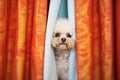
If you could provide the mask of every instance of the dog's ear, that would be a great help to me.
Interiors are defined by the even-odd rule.
[[[56,41],[57,40],[53,39],[52,38],[51,47],[56,48],[57,44],[56,46]]]
[[[74,47],[75,45],[75,41],[70,39],[69,41],[68,39],[68,44],[67,48],[70,49]]]
[[[52,48],[56,48],[56,46],[52,44],[51,45]]]
[[[51,46],[53,49],[55,47],[52,41]]]

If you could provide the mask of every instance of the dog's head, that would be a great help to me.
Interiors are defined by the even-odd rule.
[[[55,28],[53,34],[52,43],[52,47],[56,49],[65,49],[63,50],[67,49],[70,49],[74,47],[74,40],[72,38],[72,29],[71,25],[67,19],[59,19],[56,21]]]

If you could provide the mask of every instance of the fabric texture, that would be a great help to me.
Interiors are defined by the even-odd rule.
[[[113,12],[113,7],[112,0],[92,0],[94,1],[88,0],[79,1],[81,0],[75,0],[76,24],[76,33],[77,55],[77,64],[78,80],[115,80],[114,73],[113,62],[114,54],[113,56],[114,51],[113,40],[113,17],[112,16]]]

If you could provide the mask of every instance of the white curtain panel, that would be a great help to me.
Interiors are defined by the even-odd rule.
[[[69,80],[77,80],[77,75],[76,68],[77,70],[76,65],[76,53],[75,49],[76,50],[74,46],[74,49],[71,50],[70,54],[69,67]],[[72,24],[73,32],[73,38],[76,42],[76,37],[75,33],[76,35],[75,30],[75,12],[74,1],[76,0],[68,0],[67,5],[68,3],[68,18],[71,24]]]
[[[44,64],[44,80],[57,80],[57,76],[56,67],[55,59],[54,55],[53,50],[51,47],[52,34],[53,34],[54,27],[58,12],[60,3],[60,0],[50,0],[49,12],[48,17],[47,25],[46,34],[45,49]]]

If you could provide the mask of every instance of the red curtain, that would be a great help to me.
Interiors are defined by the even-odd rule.
[[[118,0],[114,3],[116,3],[115,6],[115,11],[116,9],[115,13],[116,12],[114,17],[115,17],[116,20],[113,21],[115,21],[115,25],[114,26],[116,30],[115,29],[116,33],[115,35],[116,37],[116,48],[115,46],[116,53],[115,54],[117,59],[116,60],[117,64],[116,62],[117,67],[116,71],[117,70],[116,74],[117,72],[117,79],[120,80],[120,0]]]
[[[44,51],[45,33],[46,28],[47,16],[48,0],[0,0],[0,80],[42,80],[43,78],[43,65]]]
[[[49,0],[0,0],[0,80],[43,80],[44,55],[44,49],[46,25],[49,5]],[[75,0],[75,8],[76,30],[76,51],[77,57],[76,55],[77,65],[77,72],[78,80],[120,80],[120,0]]]
[[[77,64],[78,80],[120,80],[120,56],[119,58],[120,50],[120,30],[119,32],[120,28],[120,0],[79,0],[75,0],[75,12],[76,22],[76,40],[77,50],[76,48],[77,54]]]

